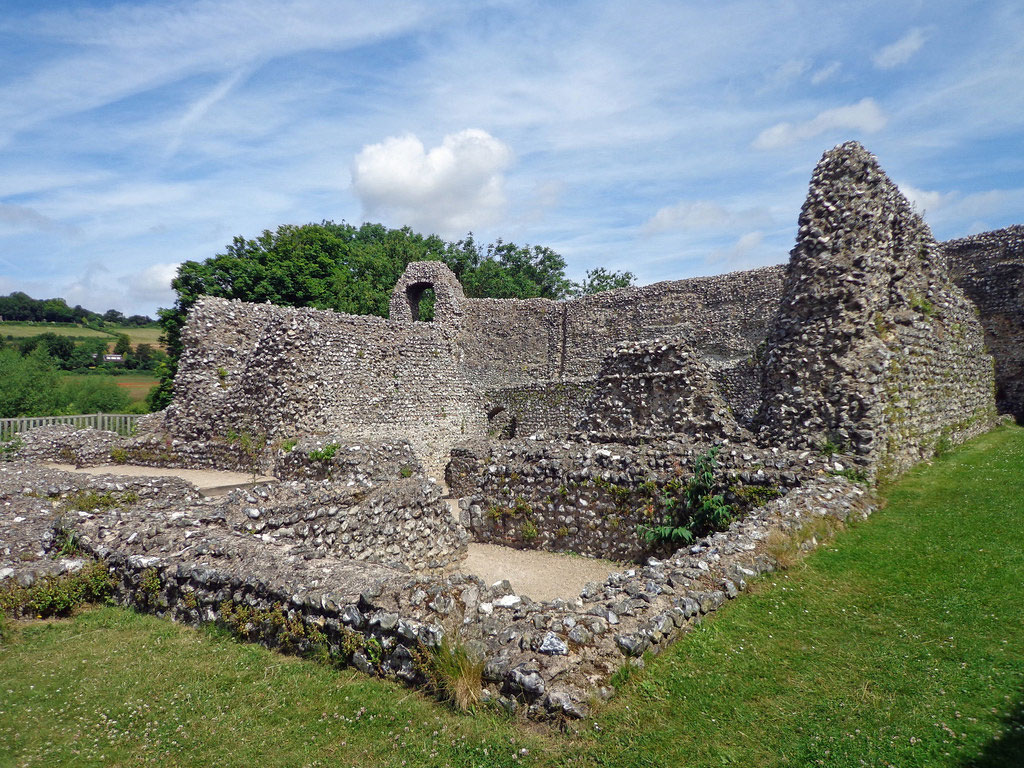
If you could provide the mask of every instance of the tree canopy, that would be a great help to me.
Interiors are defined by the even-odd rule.
[[[177,295],[173,308],[159,310],[164,342],[171,358],[162,371],[162,383],[149,402],[155,409],[170,403],[171,383],[181,351],[181,331],[189,310],[202,295],[287,306],[306,306],[352,314],[387,316],[391,291],[410,262],[439,260],[447,264],[459,279],[468,298],[560,298],[632,282],[632,274],[607,273],[604,282],[594,283],[588,273],[588,289],[565,278],[565,260],[550,248],[497,241],[485,246],[478,244],[471,233],[457,242],[448,242],[435,235],[424,236],[407,228],[391,229],[379,224],[366,223],[360,226],[325,221],[318,224],[284,225],[250,240],[237,236],[222,253],[201,261],[183,262],[171,284]]]

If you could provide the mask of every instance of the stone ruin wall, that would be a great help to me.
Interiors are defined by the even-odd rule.
[[[1015,226],[943,243],[942,247],[953,279],[978,308],[985,333],[985,342],[995,361],[996,401],[1000,412],[1013,415],[1018,423],[1024,424],[1024,226]]]
[[[605,357],[617,344],[668,337],[683,338],[708,361],[721,391],[730,399],[730,405],[743,412],[750,411],[758,379],[749,361],[765,337],[777,307],[784,268],[775,266],[717,276],[665,282],[617,290],[561,302],[538,299],[524,301],[487,299],[465,300],[459,339],[469,376],[480,383],[491,410],[505,409],[491,428],[498,435],[514,420],[516,435],[536,432],[565,433],[575,429],[596,392]]]
[[[158,481],[71,478],[25,464],[0,478],[0,493],[53,545],[52,507],[82,484],[98,490],[138,489],[139,502],[120,510],[78,516],[72,521],[87,553],[106,559],[120,579],[118,599],[185,622],[226,621],[246,610],[280,610],[325,634],[331,652],[364,671],[423,682],[411,658],[420,644],[432,647],[455,625],[465,645],[485,657],[485,694],[509,710],[525,706],[532,717],[580,717],[626,657],[657,650],[744,588],[746,580],[775,567],[764,543],[775,532],[795,530],[813,516],[863,514],[871,509],[867,490],[843,477],[850,459],[821,454],[827,442],[893,474],[941,447],[982,431],[992,420],[992,371],[974,308],[947,277],[945,257],[964,288],[996,295],[979,303],[983,322],[1020,304],[1008,285],[1020,253],[1019,232],[956,241],[942,249],[864,148],[851,143],[826,153],[815,172],[790,266],[618,291],[570,302],[466,300],[448,269],[437,263],[413,263],[394,290],[391,320],[205,299],[189,317],[174,403],[164,417],[171,436],[166,446],[141,438],[71,439],[69,449],[90,462],[110,450],[162,451],[195,460],[197,445],[227,450],[230,432],[268,435],[281,485],[236,493],[223,502],[206,502],[170,487],[157,498]],[[477,540],[588,554],[640,558],[635,527],[644,522],[644,498],[709,446],[727,440],[721,459],[731,501],[763,502],[721,532],[585,588],[576,599],[539,603],[469,576],[422,573],[449,568],[461,559],[467,528]],[[503,396],[562,439],[488,441],[487,408]],[[439,476],[451,453],[447,482],[462,502],[460,528],[426,474]],[[416,322],[417,303],[428,286],[437,295],[435,322]],[[68,446],[43,440],[28,446],[37,458]],[[0,575],[29,566],[0,558]],[[330,459],[313,458],[329,444],[338,449]],[[158,574],[158,595],[144,586]],[[274,637],[246,636],[274,646]]]
[[[320,310],[258,305],[205,297],[191,311],[182,335],[184,349],[175,381],[175,399],[165,415],[169,433],[180,440],[229,442],[242,433],[266,439],[269,446],[308,434],[344,433],[347,440],[408,439],[433,476],[441,477],[452,444],[485,430],[482,400],[458,363],[459,354],[439,323],[397,322],[376,317],[344,315]]]
[[[866,467],[891,478],[920,460],[988,429],[995,421],[992,361],[985,351],[983,333],[975,308],[950,279],[943,253],[924,222],[864,148],[852,141],[825,153],[813,174],[809,193],[800,215],[798,241],[790,256],[779,313],[767,343],[762,407],[759,415],[762,441],[818,449],[830,445],[856,453]]]

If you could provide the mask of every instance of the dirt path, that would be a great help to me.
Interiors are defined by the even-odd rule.
[[[74,472],[96,475],[106,474],[139,477],[164,477],[171,476],[183,479],[191,483],[207,495],[219,495],[239,486],[248,485],[253,482],[253,475],[244,473],[213,470],[154,467],[127,465],[107,465],[77,468],[73,465],[45,462],[43,466]],[[257,475],[256,482],[278,482],[274,477]]]
[[[520,550],[488,544],[470,543],[467,557],[460,568],[462,572],[478,576],[488,585],[507,578],[517,594],[525,595],[535,600],[548,600],[559,598],[571,600],[576,598],[586,583],[591,581],[604,582],[609,573],[623,570],[625,566],[610,561],[587,558],[580,556],[528,550]]]

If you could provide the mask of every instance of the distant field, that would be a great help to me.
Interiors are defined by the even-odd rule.
[[[47,323],[25,323],[3,322],[0,326],[0,333],[3,337],[12,336],[16,338],[24,338],[38,335],[49,332],[59,336],[66,336],[76,338],[112,338],[108,334],[83,327],[69,324]]]
[[[85,378],[102,380],[112,382],[125,390],[133,402],[144,400],[149,392],[158,382],[158,378],[153,374],[145,372],[115,376],[102,376],[85,374],[79,375],[70,375],[64,378]]]
[[[0,337],[12,336],[16,338],[24,338],[47,333],[81,339],[94,338],[109,338],[111,346],[115,341],[114,333],[128,335],[133,346],[144,343],[160,347],[159,338],[162,331],[159,327],[137,327],[107,326],[106,332],[69,324],[49,323],[1,322],[0,327]]]
[[[123,333],[129,336],[133,346],[142,343],[147,343],[155,346],[159,346],[159,337],[162,331],[159,327],[109,327],[115,333]]]

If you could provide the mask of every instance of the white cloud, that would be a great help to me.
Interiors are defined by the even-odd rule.
[[[813,85],[818,85],[832,78],[841,68],[841,63],[837,61],[834,61],[818,70],[811,76],[810,80]]]
[[[765,208],[732,211],[720,204],[706,200],[682,201],[662,208],[643,224],[642,230],[650,235],[670,230],[703,230],[714,231],[729,230],[748,227],[753,223],[765,222],[771,219],[770,212]]]
[[[713,263],[721,263],[730,269],[738,269],[750,266],[751,261],[764,242],[764,233],[760,231],[753,231],[741,235],[731,247],[714,252],[711,259]]]
[[[468,129],[444,137],[441,145],[427,150],[414,134],[388,138],[379,143],[364,146],[355,159],[352,175],[353,187],[368,217],[387,217],[392,224],[405,225],[449,235],[455,235],[493,223],[505,210],[504,173],[512,161],[512,151],[504,143],[482,130]]]
[[[923,214],[936,211],[956,199],[958,195],[954,192],[944,193],[943,192],[920,189],[908,184],[898,184],[899,189],[907,198],[919,213]]]
[[[177,274],[179,263],[156,263],[139,272],[125,276],[125,281],[128,285],[129,293],[138,301],[159,303],[164,306],[169,305],[173,296],[171,281]]]
[[[855,104],[826,110],[806,122],[798,123],[781,122],[766,129],[759,134],[752,144],[755,149],[769,150],[782,148],[833,131],[857,131],[865,133],[874,133],[886,126],[887,118],[877,103],[872,98],[865,98]]]
[[[873,57],[873,61],[876,67],[882,69],[889,69],[906,63],[923,46],[925,39],[923,31],[919,28],[912,28],[904,37],[893,43],[880,49]]]

